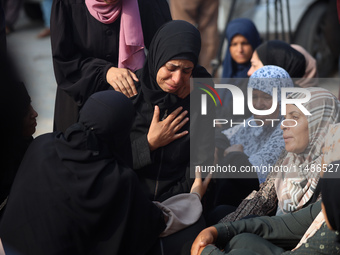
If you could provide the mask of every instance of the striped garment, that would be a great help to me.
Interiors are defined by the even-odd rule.
[[[299,154],[288,152],[286,156],[277,162],[277,165],[281,165],[290,169],[296,169],[298,172],[280,172],[275,180],[275,187],[278,199],[279,208],[284,213],[295,211],[303,207],[310,199],[313,195],[320,177],[320,172],[322,160],[322,149],[324,145],[327,132],[330,125],[339,122],[339,117],[340,103],[336,97],[327,90],[320,88],[307,88],[311,93],[311,99],[302,105],[312,114],[307,116],[309,135],[309,145],[303,153]],[[304,97],[304,93],[292,93],[289,98],[295,99]]]

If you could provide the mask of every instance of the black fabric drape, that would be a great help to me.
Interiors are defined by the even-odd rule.
[[[65,134],[58,132],[51,133],[40,136],[33,141],[26,154],[13,185],[6,210],[0,226],[0,236],[6,252],[11,250],[24,254],[135,254],[146,254],[156,242],[160,233],[165,229],[165,225],[162,211],[146,198],[139,186],[138,180],[134,172],[117,159],[122,151],[126,151],[123,147],[129,147],[129,130],[132,121],[133,109],[131,102],[122,93],[111,91],[104,91],[92,95],[82,109],[79,122],[71,126]]]
[[[264,43],[257,47],[256,51],[263,65],[275,65],[281,67],[287,71],[292,78],[301,78],[305,74],[306,62],[305,57],[299,52],[293,48],[288,44],[286,42],[278,40],[272,40]]]

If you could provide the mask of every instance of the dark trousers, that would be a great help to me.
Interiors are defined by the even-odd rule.
[[[214,246],[207,246],[200,255],[223,255],[227,254],[234,255],[279,255],[286,251],[285,250],[273,244],[267,240],[257,235],[248,233],[244,233],[238,235],[231,239],[232,240],[228,243],[223,252]]]

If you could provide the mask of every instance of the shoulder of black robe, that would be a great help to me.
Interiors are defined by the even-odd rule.
[[[162,211],[145,197],[139,186],[137,178],[131,169],[118,162],[117,157],[127,144],[133,109],[130,101],[122,93],[111,91],[97,92],[89,98],[81,112],[79,122],[69,128],[65,134],[58,132],[42,135],[35,139],[28,150],[15,180],[4,216],[0,226],[0,234],[5,250],[11,249],[25,254],[146,254],[165,227]]]
[[[149,49],[151,41],[157,30],[165,23],[172,19],[168,3],[166,0],[138,0],[139,8],[141,19],[142,27],[143,31],[144,41],[146,48]]]
[[[275,65],[281,67],[287,71],[292,78],[302,78],[305,73],[306,64],[306,60],[304,56],[298,51],[293,48],[287,43],[283,41],[277,40],[271,40],[262,44],[255,49],[263,65]]]

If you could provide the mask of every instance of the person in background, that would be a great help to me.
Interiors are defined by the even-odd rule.
[[[262,41],[255,25],[251,20],[244,18],[239,18],[231,21],[228,25],[226,31],[226,38],[228,42],[228,47],[225,58],[223,64],[223,71],[222,78],[248,78],[247,73],[251,65],[250,61],[254,51],[261,43]]]
[[[306,68],[306,60],[303,54],[298,51],[292,47],[287,43],[283,41],[277,40],[270,40],[259,45],[255,50],[251,58],[251,66],[247,73],[249,77],[253,72],[262,67],[266,65],[275,65],[281,67],[286,70],[289,74],[291,78],[300,78],[304,77]]]
[[[52,4],[53,0],[44,0],[40,3],[41,5],[42,12],[43,14],[44,26],[45,26],[43,30],[36,36],[39,38],[44,38],[50,36],[50,23]]]
[[[242,91],[245,96],[247,93],[247,80],[242,78],[248,78],[247,73],[251,65],[250,61],[253,53],[256,47],[261,44],[262,40],[254,23],[250,19],[242,18],[238,18],[231,21],[228,25],[226,31],[226,38],[228,42],[228,46],[224,60],[222,78],[226,78],[223,82],[238,86]],[[217,89],[218,92],[221,98],[223,106],[218,108],[216,114],[218,118],[238,120],[237,118],[241,119],[245,119],[251,116],[251,113],[246,105],[244,109],[246,109],[245,114],[241,116],[234,116],[232,113],[232,107],[233,99],[231,93],[227,90],[223,90]]]
[[[78,120],[78,114],[85,101],[95,92],[111,89],[121,92],[130,97],[137,93],[134,83],[138,79],[133,72],[142,68],[145,58],[145,50],[149,49],[152,38],[159,27],[171,19],[170,11],[166,0],[90,0],[58,0],[53,1],[51,17],[51,37],[54,71],[58,87],[57,86],[54,120],[54,130],[63,131]]]
[[[219,0],[200,0],[196,1],[186,0],[170,0],[169,2],[172,16],[174,20],[184,20],[189,22],[197,27],[201,34],[202,42],[202,47],[198,63],[205,68],[211,75],[212,69],[211,62],[216,56],[218,45],[218,16]]]

